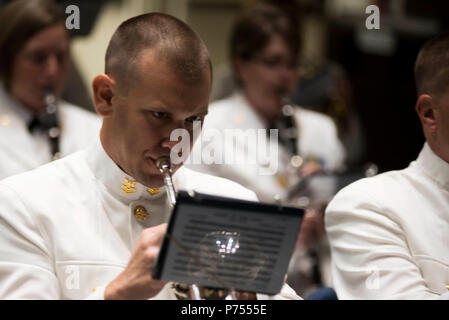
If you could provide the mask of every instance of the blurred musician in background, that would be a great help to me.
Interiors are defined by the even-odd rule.
[[[1,79],[0,90],[0,179],[28,170],[86,147],[99,132],[101,122],[98,116],[66,102],[60,99],[68,72],[70,58],[69,35],[65,25],[66,16],[62,8],[50,0],[17,0],[10,2],[1,9],[0,16],[0,75]]]
[[[106,53],[105,73],[95,77],[92,84],[96,109],[103,119],[100,135],[89,148],[31,171],[5,179],[0,184],[0,242],[9,244],[0,248],[0,298],[17,299],[178,299],[180,291],[172,284],[155,279],[151,276],[171,211],[163,176],[156,164],[158,159],[170,156],[172,148],[179,143],[169,138],[175,129],[184,129],[190,133],[189,141],[193,142],[193,123],[197,121],[201,123],[207,113],[212,80],[211,64],[207,48],[194,31],[182,21],[166,14],[148,13],[127,20],[120,25],[111,38]],[[253,192],[232,181],[191,171],[179,165],[172,165],[173,185],[178,189],[249,200],[257,200]],[[284,284],[280,293],[273,297],[251,293],[242,296],[260,299],[300,299],[291,288]]]
[[[415,80],[418,97],[415,108],[421,123],[426,141],[416,161],[412,162],[406,169],[384,173],[377,176],[358,181],[341,190],[330,203],[326,211],[325,220],[332,256],[332,273],[335,288],[340,299],[449,299],[449,280],[448,275],[449,257],[448,253],[449,233],[449,82],[449,33],[446,32],[424,44],[419,53],[415,63]]]
[[[279,153],[277,169],[273,174],[259,174],[268,164],[259,163],[253,164],[249,163],[227,164],[217,163],[207,164],[203,161],[200,165],[194,162],[205,149],[214,150],[217,154],[225,152],[223,148],[235,141],[216,141],[205,138],[202,144],[197,143],[192,152],[192,161],[191,168],[233,180],[256,192],[260,200],[266,202],[280,201],[284,204],[294,205],[308,208],[298,240],[297,260],[306,263],[305,271],[299,271],[297,265],[292,267],[293,271],[288,280],[301,295],[325,284],[319,277],[319,272],[312,272],[317,269],[316,263],[310,263],[309,250],[325,240],[323,216],[324,205],[334,195],[333,180],[325,178],[322,174],[338,170],[343,164],[345,154],[343,146],[338,137],[336,126],[328,116],[293,105],[290,100],[298,82],[298,56],[300,48],[300,38],[297,24],[279,8],[266,4],[259,4],[245,12],[238,18],[232,30],[231,39],[231,63],[239,89],[229,97],[212,103],[202,133],[207,134],[208,130],[217,129],[223,132],[228,129],[259,130],[278,129],[279,143]],[[260,145],[252,150],[252,145],[244,137],[236,142],[234,153],[247,156],[249,152],[256,152]],[[272,142],[268,136],[264,142],[264,150],[270,150]]]

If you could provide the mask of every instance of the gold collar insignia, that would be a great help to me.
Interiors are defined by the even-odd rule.
[[[124,178],[124,183],[121,187],[124,192],[128,194],[133,193],[136,191],[135,186],[137,182],[135,181],[130,181],[126,178]]]
[[[154,195],[159,194],[161,190],[159,189],[161,188],[147,188],[146,190],[149,194],[153,196]]]

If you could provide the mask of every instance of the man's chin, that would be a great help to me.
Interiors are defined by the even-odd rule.
[[[136,179],[142,184],[146,186],[146,187],[159,188],[164,186],[164,180],[162,175],[160,174],[144,174],[146,175],[142,175],[140,178]]]
[[[27,99],[21,100],[19,100],[20,103],[24,105],[27,109],[34,113],[38,113],[45,109],[45,104],[43,103],[43,99],[39,99],[33,98],[35,99],[31,99],[25,100]]]
[[[141,183],[148,187],[162,187],[165,185],[164,180],[164,176],[156,167],[155,160],[151,159],[150,158],[146,172],[141,172],[141,174],[139,178],[135,178]],[[172,165],[171,171],[171,175],[173,175],[182,165],[183,164],[179,164],[177,165]]]

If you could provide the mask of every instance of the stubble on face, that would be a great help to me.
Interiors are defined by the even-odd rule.
[[[127,91],[126,95],[118,93],[114,103],[115,113],[110,122],[110,135],[116,139],[109,138],[112,152],[111,157],[122,170],[144,185],[150,187],[160,187],[164,185],[163,175],[156,166],[157,158],[161,156],[170,156],[170,150],[173,143],[168,142],[172,131],[185,125],[185,119],[197,112],[207,108],[210,91],[210,78],[206,77],[197,83],[186,83],[180,79],[166,63],[156,56],[145,56],[139,67],[139,84]],[[155,119],[152,109],[168,113],[167,119]],[[182,165],[176,165],[171,168],[173,174]]]

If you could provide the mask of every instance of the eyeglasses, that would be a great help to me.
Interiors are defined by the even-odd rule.
[[[263,57],[259,56],[254,58],[253,61],[254,62],[261,64],[265,67],[274,70],[286,69],[289,70],[294,70],[298,67],[296,61],[287,60],[283,58],[278,56],[268,57]]]
[[[53,55],[55,56],[58,63],[62,64],[67,60],[68,56],[68,52],[64,51],[58,51],[53,53],[40,50],[36,50],[38,51],[33,51],[25,52],[25,57],[31,62],[36,65],[41,65],[45,64],[50,56]]]

